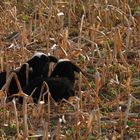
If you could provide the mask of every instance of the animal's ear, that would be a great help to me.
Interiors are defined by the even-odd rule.
[[[75,64],[71,63],[72,67],[75,72],[80,73],[80,72],[84,75],[85,75],[83,71]]]
[[[49,60],[49,62],[52,62],[57,63],[58,61],[58,59],[56,57],[52,56],[48,56]]]
[[[72,67],[74,71],[79,73],[81,70],[78,66],[72,63]]]

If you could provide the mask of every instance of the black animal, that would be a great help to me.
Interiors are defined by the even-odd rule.
[[[53,56],[50,56],[40,52],[36,52],[38,53],[35,53],[33,57],[29,60],[27,62],[29,65],[30,72],[29,75],[29,81],[33,80],[35,77],[42,76],[45,74],[46,77],[48,76],[49,66],[51,61],[52,62],[57,63],[57,58]],[[44,72],[45,70],[45,73]]]
[[[24,64],[23,63],[22,67],[15,70],[10,71],[9,75],[13,72],[16,73],[21,86],[22,87],[26,86],[26,81],[27,83],[26,76],[26,66],[28,65]],[[15,80],[16,79],[12,78],[9,85],[6,86],[10,86],[8,88],[7,94],[8,92],[8,97],[13,94],[17,93],[19,91]],[[4,71],[5,72],[1,72],[0,75],[0,88],[2,88],[6,83],[6,77],[7,73]],[[9,76],[7,77],[9,78]]]
[[[70,96],[74,96],[75,94],[73,85],[74,85],[75,80],[75,76],[74,72],[79,72],[81,71],[79,67],[78,67],[69,60],[63,59],[65,60],[59,60],[54,69],[50,77],[48,78],[44,78],[38,77],[29,83],[29,84],[24,90],[25,93],[29,95],[31,95],[32,91],[33,93],[34,88],[35,90],[32,97],[33,97],[35,103],[36,102],[37,102],[40,96],[40,93],[42,85],[44,81],[48,84],[49,90],[53,99],[58,102],[59,100],[60,102],[63,98],[67,100]],[[47,102],[47,95],[45,99]]]
[[[68,99],[70,96],[74,96],[74,90],[72,85],[70,81],[66,78],[44,78],[39,77],[35,78],[33,81],[32,80],[29,84],[24,90],[24,92],[28,95],[32,95],[30,94],[34,91],[33,95],[32,96],[35,103],[37,103],[39,99],[41,91],[42,86],[45,81],[48,84],[49,90],[51,94],[51,96],[54,100],[58,102],[59,101],[61,101],[64,97],[64,99]],[[47,94],[45,97],[45,101],[47,101],[47,96],[48,98]],[[43,94],[44,94],[46,90],[43,90]],[[22,100],[20,100],[20,103],[22,103]],[[35,92],[34,90],[35,88]]]
[[[78,72],[76,73],[82,72],[83,74],[82,70],[68,59],[60,59],[56,65],[53,71],[54,72],[52,72],[50,77],[59,77],[63,78],[64,77],[68,78],[71,82],[71,84],[74,84],[75,80],[75,73],[73,72]]]
[[[27,76],[26,69],[27,71],[27,66],[29,67],[28,76],[28,82],[32,81],[32,80],[37,77],[41,77],[43,76],[43,72],[45,69],[46,73],[46,78],[49,70],[49,66],[50,62],[52,62],[56,63],[57,61],[57,59],[53,56],[48,56],[43,53],[36,53],[31,59],[26,62],[26,64],[24,64],[17,70],[12,71],[14,72],[18,75],[17,76],[22,88],[25,88],[27,85]],[[8,95],[8,96],[18,93],[19,90],[18,89],[16,82],[14,78],[13,77],[9,86]],[[1,74],[0,72],[0,88],[2,88],[2,87],[6,82],[6,72],[2,72]]]

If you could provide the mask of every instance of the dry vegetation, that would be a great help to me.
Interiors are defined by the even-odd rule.
[[[85,78],[82,74],[77,75],[77,80],[75,88],[77,92],[76,96],[71,98],[65,103],[54,103],[48,94],[49,99],[47,105],[42,102],[38,104],[26,103],[26,98],[23,106],[19,112],[18,106],[14,100],[9,103],[5,103],[5,88],[0,92],[0,139],[4,140],[21,139],[27,139],[34,140],[41,139],[46,140],[50,139],[65,140],[101,140],[109,139],[116,140],[128,139],[138,140],[140,137],[140,0],[52,0],[4,0],[0,2],[0,53],[1,71],[5,70],[9,70],[18,66],[23,63],[37,50],[47,53],[53,54],[59,58],[68,58],[76,63],[87,73]]]

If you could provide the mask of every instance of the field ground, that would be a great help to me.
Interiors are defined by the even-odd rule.
[[[10,68],[15,68],[22,64],[32,56],[35,51],[40,51],[54,55],[59,58],[68,58],[77,64],[87,75],[77,74],[77,79],[75,87],[76,92],[76,96],[70,98],[69,100],[62,103],[55,103],[50,99],[47,104],[41,103],[35,104],[31,102],[27,104],[25,103],[22,108],[14,101],[5,104],[5,95],[1,90],[0,97],[0,139],[4,140],[25,139],[35,140],[40,139],[49,140],[47,139],[66,140],[124,140],[136,140],[140,139],[140,4],[139,0],[89,0],[6,0],[0,1],[0,71],[7,70],[8,72]]]

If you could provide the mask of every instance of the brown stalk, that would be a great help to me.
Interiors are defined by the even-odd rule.
[[[79,86],[79,91],[80,103],[80,109],[84,108],[81,106],[83,105],[82,98],[82,94],[81,90],[82,84],[82,73],[80,71],[79,76],[79,84],[78,88]]]
[[[51,95],[49,91],[48,94],[48,109],[47,107],[48,111],[48,129],[50,126],[50,118],[51,108],[50,103]]]
[[[128,119],[129,115],[130,108],[131,106],[132,98],[129,94],[128,98],[129,96],[128,101],[127,108],[125,112],[124,125],[124,132],[126,130],[127,126]]]
[[[56,135],[56,140],[62,140],[60,139],[61,133],[61,127],[62,119],[59,118],[58,124],[56,129],[56,133],[57,137]]]
[[[69,4],[68,17],[68,24],[70,28],[71,24],[71,20],[72,22],[71,16],[72,6],[72,2],[73,1],[69,0]]]
[[[135,101],[140,104],[140,101],[133,96],[131,95],[133,94],[128,95],[132,97],[131,98]]]
[[[7,96],[5,92],[1,90],[0,91],[0,102],[1,100],[0,104],[1,102],[0,106],[4,109],[3,114],[3,123],[5,126],[6,122],[6,100]]]
[[[18,139],[20,139],[21,138],[19,130],[19,126],[18,115],[16,105],[15,99],[14,98],[12,102],[13,102],[15,116],[16,123],[17,135]]]
[[[78,48],[81,48],[81,39],[83,27],[85,15],[82,15],[80,28],[79,35],[78,44]]]
[[[23,31],[21,33],[21,38],[22,40],[21,41],[22,47],[26,46],[26,44],[29,44],[28,35],[29,34],[26,26],[26,23],[24,23],[23,27]],[[22,50],[22,58],[24,58],[24,55]],[[26,55],[25,54],[25,56],[26,56]]]
[[[75,127],[75,138],[78,140],[79,140],[80,134],[80,133],[79,130],[80,132],[79,127],[80,123],[79,118],[79,111],[80,113],[79,108],[79,102],[78,100],[77,107],[77,111],[75,111],[76,118]]]
[[[131,40],[132,30],[131,28],[128,28],[127,33],[126,45],[127,49],[126,47],[127,50],[132,48]]]
[[[23,135],[25,139],[26,140],[28,139],[28,122],[27,118],[28,120],[27,107],[27,98],[28,97],[24,96],[23,103],[23,114],[24,128],[24,134]]]
[[[131,71],[128,67],[127,72],[128,76],[126,82],[126,93],[128,96],[131,92],[130,84],[131,82],[132,76]]]
[[[43,115],[45,113],[45,110],[44,110],[44,104],[45,104],[45,96],[46,96],[46,94],[49,94],[49,88],[46,82],[43,82],[43,84],[41,88],[40,97],[39,97],[39,101],[38,101],[38,108],[40,109],[38,110],[38,115],[37,116],[40,117],[41,116],[42,119]],[[46,89],[46,92],[45,93],[43,93],[45,88]],[[41,101],[41,98],[43,97],[43,101]],[[49,101],[48,101],[48,104],[49,104]],[[48,114],[51,113],[49,112]],[[50,116],[48,115],[48,117]],[[49,96],[49,95],[48,95]],[[48,100],[49,100],[49,99]],[[49,106],[49,105],[48,106]]]
[[[67,29],[62,32],[64,33],[59,36],[59,48],[61,49],[61,53],[63,53],[58,55],[61,55],[64,57],[67,57],[68,55],[67,51],[68,49],[68,44],[67,46],[68,40],[68,30]]]
[[[22,90],[21,86],[16,73],[14,72],[12,72],[8,77],[8,78],[5,84],[2,88],[1,90],[5,90],[7,92],[12,79],[13,77],[15,79],[17,86],[19,90],[19,93],[23,93]]]
[[[136,16],[137,22],[137,26],[138,32],[137,35],[138,33],[137,38],[139,48],[140,46],[140,14],[139,12]],[[139,3],[140,3],[140,2],[139,1]]]
[[[1,53],[0,56],[1,54],[0,60],[0,64],[1,68],[0,66],[2,73],[4,70],[4,63],[3,59],[4,61],[4,57]]]
[[[91,41],[94,42],[95,42],[96,35],[95,30],[95,24],[94,24],[90,27],[89,32],[89,36]],[[95,48],[95,44],[92,43],[91,46],[92,44],[92,50],[93,52]]]
[[[40,121],[43,120],[43,115],[45,112],[44,108],[45,102],[44,101],[40,101],[38,104],[38,108],[37,119],[40,119]]]
[[[70,49],[67,47],[69,47],[68,44],[68,38],[69,32],[68,28],[65,28],[64,32],[63,30],[63,34],[62,47],[66,50]]]
[[[69,97],[69,100],[67,100],[63,98],[59,104],[59,111],[60,109],[60,108],[63,103],[64,102],[72,106],[75,111],[77,108],[77,107],[69,101],[70,99]]]
[[[43,140],[48,140],[49,139],[48,136],[48,123],[46,122],[44,126],[44,129]]]
[[[63,14],[59,16],[60,24],[60,28],[61,30],[59,31],[63,31],[64,25],[64,13],[61,13]]]
[[[95,75],[95,85],[96,99],[96,111],[97,109],[96,114],[98,126],[98,136],[101,135],[101,120],[99,119],[101,119],[100,115],[99,102],[99,91],[101,87],[101,80],[100,73],[97,71]]]
[[[98,98],[99,91],[101,87],[101,80],[100,73],[97,71],[95,75],[95,89],[96,95]],[[97,100],[98,100],[98,99],[97,98]]]
[[[91,7],[91,0],[88,0],[87,5],[88,16],[88,20],[91,24],[92,22],[92,17],[91,12],[92,14]]]
[[[106,8],[105,11],[105,26],[107,29],[109,25],[109,21],[110,17],[109,19],[110,13],[109,9]]]
[[[123,14],[122,18],[123,28],[124,28],[125,17],[126,11],[127,10],[126,7],[126,1],[128,0],[123,0],[122,5]]]
[[[124,136],[124,129],[123,118],[124,120],[123,116],[123,112],[121,111],[121,107],[119,108],[120,110],[119,118],[120,120],[120,130],[121,128],[120,136],[121,140],[123,140]]]
[[[21,87],[17,76],[15,72],[12,72],[9,76],[6,82],[6,83],[2,88],[2,90],[8,91],[9,86],[12,79],[13,77],[15,79],[17,86],[19,90],[19,93],[11,96],[19,95],[17,96],[23,96],[24,98],[23,108],[24,120],[24,135],[27,140],[28,135],[28,131],[27,118],[27,108],[26,97],[24,93],[23,92]],[[14,102],[15,114],[15,115],[17,119],[16,112],[17,114],[16,109],[15,99],[14,101],[13,104]],[[18,125],[17,127],[18,130],[17,131],[19,137],[19,127]],[[18,123],[17,121],[17,126],[18,124]]]
[[[118,54],[119,55],[120,55],[122,51],[123,43],[122,45],[122,40],[121,36],[120,31],[118,28],[115,33],[114,44],[115,42],[115,49],[114,47],[115,51],[114,49],[115,55],[116,58]]]
[[[89,117],[87,125],[86,134],[85,135],[86,139],[90,139],[88,138],[92,130],[93,117],[93,116],[92,112]]]

